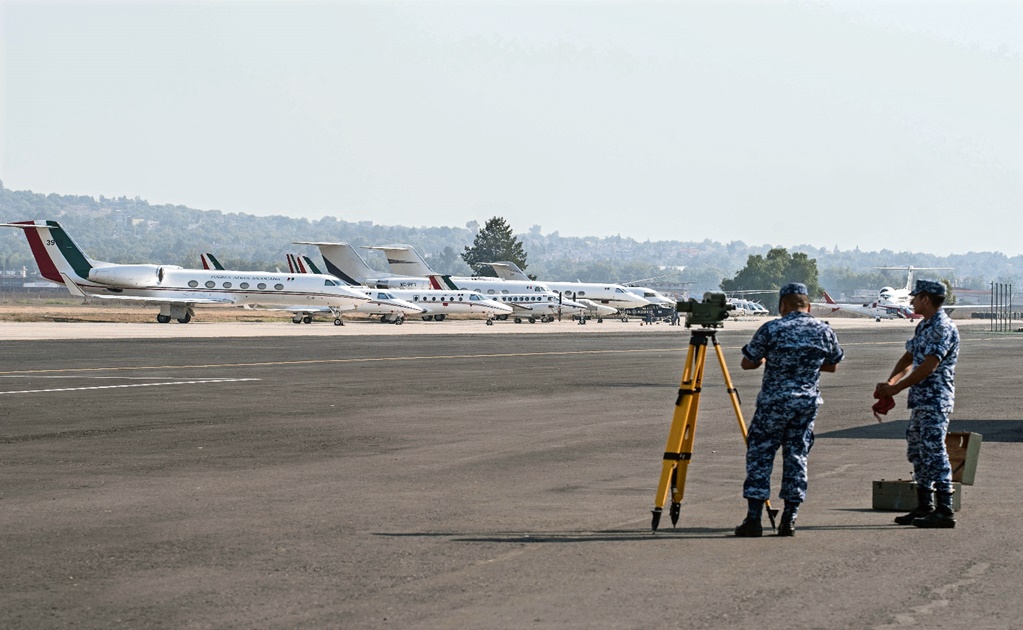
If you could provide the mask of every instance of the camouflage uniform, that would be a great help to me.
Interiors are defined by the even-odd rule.
[[[819,389],[820,368],[824,364],[838,364],[844,356],[836,335],[827,323],[819,321],[806,312],[791,312],[782,318],[765,323],[742,350],[744,357],[755,364],[766,357],[765,371],[755,413],[749,427],[747,454],[747,473],[743,494],[745,498],[763,501],[770,499],[770,480],[775,454],[780,446],[783,450],[783,473],[780,497],[788,502],[802,503],[807,486],[807,456],[814,442],[813,426],[821,400]]]
[[[939,492],[952,493],[952,473],[945,445],[945,439],[954,401],[954,370],[957,360],[959,344],[959,334],[957,328],[945,311],[940,309],[931,317],[918,324],[913,338],[906,343],[906,349],[912,356],[914,370],[929,354],[941,360],[933,373],[919,383],[910,387],[907,404],[911,411],[906,437],[907,441],[907,456],[914,469],[914,477],[920,487],[929,488],[934,484],[934,489]]]

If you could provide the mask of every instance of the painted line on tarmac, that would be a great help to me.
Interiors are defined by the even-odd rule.
[[[257,381],[262,380],[257,378],[224,378],[222,379],[212,379],[180,381],[149,383],[141,383],[114,385],[92,386],[62,388],[42,389],[11,391],[0,391],[0,395],[44,393],[114,389],[143,387],[147,387],[177,385],[186,385],[216,383],[234,382]]]
[[[318,359],[283,361],[269,361],[241,363],[147,366],[135,366],[25,370],[0,372],[0,376],[34,374],[112,371],[170,370],[176,369],[260,367],[359,363],[443,360],[545,356],[590,355],[625,354],[661,352],[683,352],[685,348],[676,348],[570,351],[555,351],[516,353],[470,354],[394,357],[370,357],[335,359]]]
[[[0,376],[33,374],[158,370],[263,367],[294,365],[310,365],[387,362],[472,359],[585,355],[602,355],[676,352],[684,353],[688,346],[664,348],[567,351],[445,355],[397,357],[370,357],[335,359],[317,359],[286,361],[270,361],[243,363],[144,366],[135,366],[22,370],[0,372]],[[878,341],[843,344],[843,346],[870,345],[904,345],[904,341]],[[739,350],[742,346],[730,346],[720,345],[723,350]]]

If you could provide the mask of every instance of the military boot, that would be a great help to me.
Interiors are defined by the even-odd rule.
[[[799,503],[795,503],[786,501],[785,506],[783,511],[777,533],[778,536],[793,537],[795,532],[795,524]]]
[[[932,489],[917,485],[916,488],[918,505],[914,510],[902,516],[895,517],[894,522],[900,525],[911,525],[915,519],[926,517],[934,511],[934,493]]]
[[[761,537],[763,534],[763,528],[761,522],[747,517],[740,525],[735,528],[735,535],[738,537]]]
[[[951,491],[938,491],[936,494],[936,507],[929,515],[912,520],[912,526],[923,528],[954,528],[956,525],[952,504],[953,494]]]
[[[735,535],[738,537],[761,537],[763,534],[763,528],[761,523],[764,501],[755,499],[747,499],[748,503],[748,510],[747,515],[743,522],[735,528]]]

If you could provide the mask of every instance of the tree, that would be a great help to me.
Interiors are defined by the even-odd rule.
[[[457,275],[464,275],[466,269],[457,252],[450,246],[445,246],[439,254],[433,255],[425,255],[424,258],[428,265],[434,270],[444,274]]]
[[[731,279],[723,279],[720,286],[725,291],[758,290],[779,290],[785,283],[796,282],[805,284],[811,297],[818,297],[821,292],[818,282],[818,273],[816,259],[811,259],[804,253],[789,254],[785,248],[772,248],[766,256],[750,255],[746,267],[741,270]]]
[[[944,305],[949,305],[947,306],[956,305],[957,299],[953,289],[952,283],[949,279],[945,278],[941,278],[940,282],[945,285],[946,289],[946,295]]]
[[[493,216],[476,235],[472,247],[466,246],[462,258],[473,270],[475,274],[492,276],[496,275],[486,263],[502,261],[512,261],[524,271],[526,267],[526,255],[521,242],[513,234],[511,228],[503,218]]]

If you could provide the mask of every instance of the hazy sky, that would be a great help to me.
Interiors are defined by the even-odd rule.
[[[507,2],[32,2],[0,0],[0,177],[7,188],[47,193],[125,196],[204,209],[419,226],[459,226],[501,215],[520,233],[534,225],[569,236],[624,236],[644,240],[704,240],[926,252],[1023,251],[1023,1],[897,1]],[[3,220],[47,218],[0,216]]]

